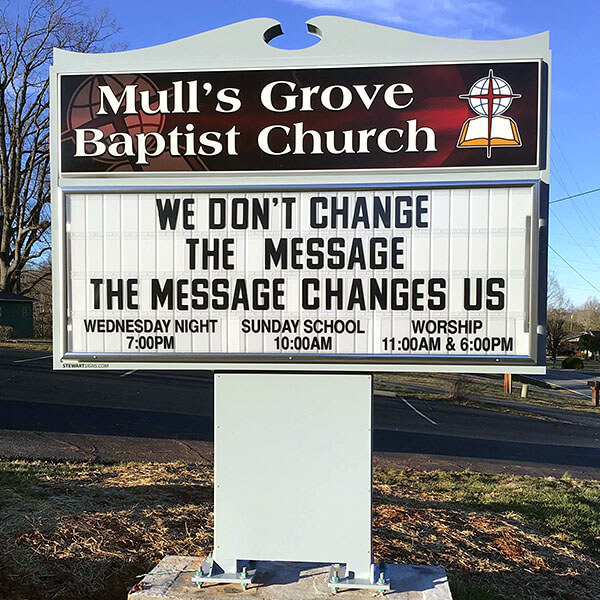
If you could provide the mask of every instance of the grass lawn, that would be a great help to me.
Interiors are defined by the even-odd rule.
[[[32,350],[48,352],[52,353],[52,344],[47,342],[39,341],[34,340],[34,341],[21,342],[11,341],[0,341],[0,348],[6,348],[20,350]]]
[[[205,465],[176,463],[131,463],[111,465],[0,461],[0,597],[4,600],[125,600],[127,587],[136,582],[136,575],[149,571],[164,554],[205,554],[212,546],[212,470]],[[379,470],[375,471],[374,518],[374,555],[389,562],[443,565],[447,568],[455,600],[546,600],[550,598],[569,600],[600,599],[600,482],[481,474]]]

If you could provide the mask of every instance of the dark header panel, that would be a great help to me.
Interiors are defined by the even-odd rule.
[[[538,166],[540,109],[540,63],[535,61],[471,64],[262,70],[84,75],[61,75],[61,168],[63,173],[243,171],[292,171],[296,170]]]

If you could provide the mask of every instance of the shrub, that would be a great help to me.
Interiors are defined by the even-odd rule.
[[[11,326],[5,325],[0,325],[0,341],[5,341],[11,338],[13,334],[13,329]]]
[[[562,369],[583,369],[584,365],[583,361],[579,357],[574,356],[566,358],[562,361],[561,366]]]
[[[462,402],[468,400],[468,388],[467,384],[463,378],[458,377],[450,383],[450,399],[458,402]]]

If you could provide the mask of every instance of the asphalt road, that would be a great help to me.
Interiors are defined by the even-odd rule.
[[[0,455],[7,457],[110,460],[212,460],[213,412],[212,375],[206,372],[165,372],[51,371],[51,360],[42,353],[1,350],[0,355]],[[376,396],[374,415],[374,450],[379,464],[420,468],[470,468],[480,471],[528,473],[561,476],[566,470],[575,476],[600,479],[600,418],[587,417],[579,422],[573,413],[564,413],[569,422],[549,421],[439,402],[425,402],[416,393],[403,399]]]

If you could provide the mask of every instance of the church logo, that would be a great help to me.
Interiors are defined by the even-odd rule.
[[[511,86],[503,79],[494,75],[493,70],[489,69],[489,75],[474,82],[468,94],[459,95],[460,99],[468,100],[470,108],[479,116],[468,119],[463,126],[457,144],[457,148],[487,148],[487,158],[491,158],[493,148],[504,147],[518,147],[522,145],[516,122],[511,118],[503,115],[511,106],[513,99],[521,98],[520,94],[513,93]]]

